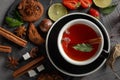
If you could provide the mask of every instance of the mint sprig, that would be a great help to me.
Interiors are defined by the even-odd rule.
[[[72,47],[75,48],[73,49],[83,52],[91,52],[93,49],[91,45],[89,44],[81,43],[83,44],[78,44]]]
[[[113,12],[117,5],[112,5],[106,8],[101,8],[100,10],[102,14],[107,15]]]

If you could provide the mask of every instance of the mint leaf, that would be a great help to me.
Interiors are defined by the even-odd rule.
[[[102,14],[107,15],[113,12],[117,5],[112,5],[106,8],[101,8],[100,10]]]
[[[17,27],[23,25],[23,22],[20,21],[11,17],[8,17],[8,15],[5,19],[6,23],[11,27]]]
[[[81,43],[83,44],[78,44],[72,47],[74,48],[74,49],[79,51],[86,52],[91,52],[93,49],[91,45],[89,44]]]
[[[19,21],[23,22],[23,21],[19,12],[15,10],[13,15],[15,19],[19,20]]]

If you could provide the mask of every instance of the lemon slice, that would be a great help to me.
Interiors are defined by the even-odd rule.
[[[55,3],[51,5],[48,11],[48,15],[51,20],[55,21],[59,19],[61,17],[68,13],[67,9],[60,3]]]
[[[102,8],[106,8],[106,7],[110,6],[110,5],[112,2],[112,0],[93,0],[94,4],[98,7]]]

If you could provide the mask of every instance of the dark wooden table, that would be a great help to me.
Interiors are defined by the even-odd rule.
[[[105,16],[101,15],[101,21],[105,26],[109,34],[110,35],[116,35],[116,36],[114,36],[111,40],[111,46],[112,48],[115,44],[120,43],[120,35],[117,35],[115,34],[120,34],[120,1],[118,0],[113,0],[113,4],[118,4],[118,5],[114,11],[115,12],[113,12],[110,14]],[[103,67],[94,73],[90,75],[80,78],[75,78],[72,80],[119,80],[113,73],[111,69],[110,70],[109,66],[105,66],[105,64]],[[0,53],[0,80],[12,80],[14,79],[12,77],[12,73],[13,71],[4,67],[5,66],[4,62],[5,64],[5,58],[6,54],[4,54]],[[4,17],[7,11],[10,6],[15,0],[0,0],[1,1],[0,4],[0,24],[2,27],[2,23],[4,19]],[[116,63],[115,64],[115,71],[120,77],[120,59],[117,59]],[[21,78],[21,77],[19,78],[13,80],[15,80],[25,80]],[[1,40],[0,42],[1,44]],[[33,80],[32,78],[31,80]]]

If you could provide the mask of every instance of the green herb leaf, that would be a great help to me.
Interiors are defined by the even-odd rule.
[[[78,44],[72,47],[76,50],[78,50],[84,52],[91,52],[93,49],[91,45],[89,44],[81,43],[83,44]]]
[[[7,24],[11,27],[15,27],[20,26],[24,23],[16,19],[10,17],[6,17],[5,20]]]
[[[100,10],[102,14],[107,15],[113,12],[117,5],[112,5],[106,8],[101,8]]]
[[[22,22],[23,22],[23,21],[19,12],[15,10],[13,15],[13,19],[14,18]]]

